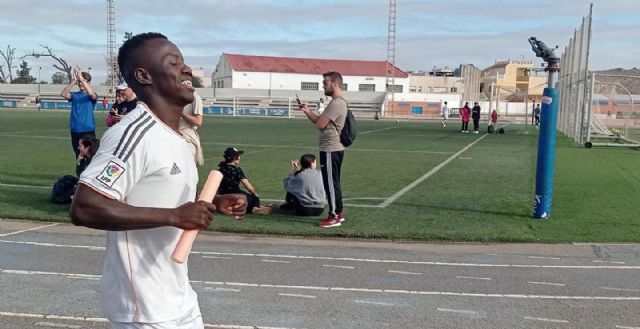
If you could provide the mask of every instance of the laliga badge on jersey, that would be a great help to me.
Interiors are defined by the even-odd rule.
[[[111,188],[120,176],[124,173],[125,169],[121,166],[113,161],[110,161],[109,163],[96,178],[107,187]]]

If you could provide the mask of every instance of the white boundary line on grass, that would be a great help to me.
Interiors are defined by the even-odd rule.
[[[45,188],[49,189],[53,187],[51,186],[46,186],[32,185],[28,185],[10,184],[0,183],[0,187],[11,187],[30,188]]]
[[[358,134],[362,135],[374,132],[384,131],[394,129],[401,128],[405,126],[393,126],[395,127],[391,127],[380,129],[365,131],[364,131]]]
[[[436,173],[445,166],[474,145],[482,140],[490,134],[485,134],[479,138],[469,144],[435,167],[430,170],[422,176],[397,192],[379,205],[377,205],[381,208],[385,208],[409,191]]]
[[[69,131],[69,129],[51,129],[47,130],[41,130],[33,131],[35,130],[27,131],[13,131],[0,133],[1,136],[10,135],[20,134],[27,133],[39,133],[44,132],[63,131]]]
[[[224,146],[233,145],[241,147],[259,147],[279,149],[313,149],[317,150],[317,145],[311,146],[299,146],[281,145],[259,144],[243,144],[223,142],[203,142],[202,145],[220,145]],[[429,154],[452,154],[451,152],[435,151],[408,150],[402,150],[380,149],[371,149],[349,148],[348,151],[367,152],[378,152],[401,153],[406,153]],[[205,159],[207,160],[216,158],[220,158],[218,157]]]
[[[69,139],[69,137],[54,136],[50,136],[30,135],[19,135],[7,134],[3,134],[5,135],[0,135],[2,137],[11,137],[26,138],[45,139]]]

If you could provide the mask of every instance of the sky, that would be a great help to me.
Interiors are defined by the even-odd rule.
[[[380,0],[323,1],[311,0],[180,0],[115,0],[117,43],[121,43],[125,32],[141,33],[150,31],[163,33],[180,48],[187,63],[194,68],[203,67],[207,76],[213,71],[222,53],[275,56],[343,59],[385,60],[387,56],[388,1]],[[490,0],[397,0],[396,65],[404,71],[429,70],[433,67],[455,67],[467,62],[483,69],[501,60],[534,59],[533,53],[527,41],[528,37],[535,36],[549,45],[558,45],[560,54],[588,12],[590,0],[512,0],[508,1]],[[40,44],[46,45],[71,64],[90,68],[95,81],[104,81],[106,77],[107,31],[107,0],[0,0],[0,49],[5,50],[8,44],[16,48],[16,55],[20,57],[34,50],[41,50]],[[592,44],[589,67],[593,70],[640,67],[640,0],[595,0]],[[32,75],[48,81],[55,71],[51,58],[27,59],[32,68]]]

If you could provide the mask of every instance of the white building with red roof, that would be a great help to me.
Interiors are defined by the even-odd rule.
[[[244,55],[223,53],[212,76],[214,88],[256,89],[269,90],[322,90],[322,74],[327,72],[334,71],[341,73],[346,91],[361,92],[384,92],[386,83],[386,61],[347,60],[333,59],[321,59]],[[409,92],[409,78],[408,74],[394,66],[396,92]]]

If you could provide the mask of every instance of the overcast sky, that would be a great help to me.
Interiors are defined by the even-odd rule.
[[[121,42],[125,31],[136,33],[151,31],[163,33],[180,48],[191,67],[202,67],[210,75],[223,52],[241,54],[346,59],[386,60],[387,50],[388,0],[322,0],[236,0],[232,1],[204,0],[115,0],[117,41]],[[533,54],[527,42],[527,37],[536,36],[550,45],[558,45],[563,49],[589,9],[589,0],[513,0],[509,1],[495,0],[397,0],[396,65],[403,70],[428,70],[434,66],[456,67],[462,63],[471,63],[483,69],[498,60],[532,58]],[[17,48],[16,55],[21,56],[32,50],[38,50],[41,43],[49,46],[70,63],[90,67],[97,81],[105,81],[107,1],[103,0],[0,0],[0,49],[6,49],[7,44]],[[590,60],[592,69],[625,68],[640,67],[640,0],[595,0],[594,5],[593,41]],[[32,75],[37,77],[38,67],[42,67],[42,80],[49,80],[55,69],[51,68],[52,60],[42,59],[27,59],[33,68]]]

